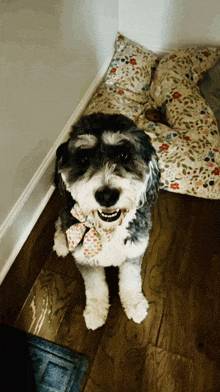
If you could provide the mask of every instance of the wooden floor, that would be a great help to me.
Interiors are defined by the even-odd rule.
[[[111,307],[106,325],[95,331],[87,331],[82,314],[85,305],[84,284],[71,256],[64,259],[56,257],[55,253],[48,249],[45,263],[15,323],[16,327],[86,355],[90,358],[90,366],[81,390],[89,392],[220,392],[220,206],[219,201],[207,200],[162,191],[153,212],[153,227],[148,248],[143,262],[143,288],[150,305],[148,316],[140,325],[128,320],[121,306],[117,293],[117,274],[111,268],[108,272],[108,279],[111,289]]]

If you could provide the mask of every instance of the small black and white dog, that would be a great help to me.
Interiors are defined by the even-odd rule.
[[[58,256],[66,256],[69,252],[73,253],[77,265],[85,282],[86,298],[86,307],[84,311],[84,316],[87,327],[94,330],[104,324],[108,315],[109,301],[108,289],[105,277],[104,267],[113,266],[119,266],[119,292],[121,301],[128,318],[140,323],[147,315],[148,303],[142,292],[141,270],[142,258],[147,247],[151,225],[151,208],[158,195],[160,174],[156,154],[149,137],[144,131],[137,128],[133,121],[123,115],[96,113],[81,118],[72,128],[69,139],[58,148],[57,153],[55,177],[55,183],[67,197],[67,207],[60,212],[60,216],[56,224],[56,231],[54,239],[54,249]]]

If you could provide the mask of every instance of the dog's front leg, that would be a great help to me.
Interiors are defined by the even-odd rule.
[[[60,216],[55,224],[56,230],[54,237],[54,244],[53,249],[57,254],[60,257],[65,257],[69,252],[69,250],[67,244],[66,236],[65,232],[62,231],[62,224]]]
[[[96,267],[84,266],[77,263],[77,267],[78,267],[84,280],[85,285],[86,299],[86,306],[84,312],[84,316],[86,325],[88,329],[94,330],[102,326],[105,322],[107,318],[109,306],[109,298],[108,287],[105,278],[105,271],[103,267]]]
[[[129,319],[133,319],[136,323],[140,323],[147,316],[148,303],[142,292],[141,266],[142,262],[142,256],[134,259],[127,259],[119,268],[119,290],[121,302],[124,309]]]

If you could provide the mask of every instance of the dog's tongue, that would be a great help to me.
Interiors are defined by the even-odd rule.
[[[115,209],[110,210],[106,209],[103,209],[99,211],[106,214],[110,214],[110,215],[118,211]]]

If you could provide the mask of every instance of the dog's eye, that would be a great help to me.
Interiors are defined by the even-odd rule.
[[[82,164],[88,165],[90,161],[92,156],[92,152],[90,150],[82,149],[83,150],[79,150],[77,154],[77,160]]]
[[[85,163],[85,164],[89,162],[89,156],[87,155],[85,155],[81,157],[81,163]]]
[[[130,158],[130,153],[128,152],[120,152],[118,155],[119,159],[124,162],[128,161]]]

